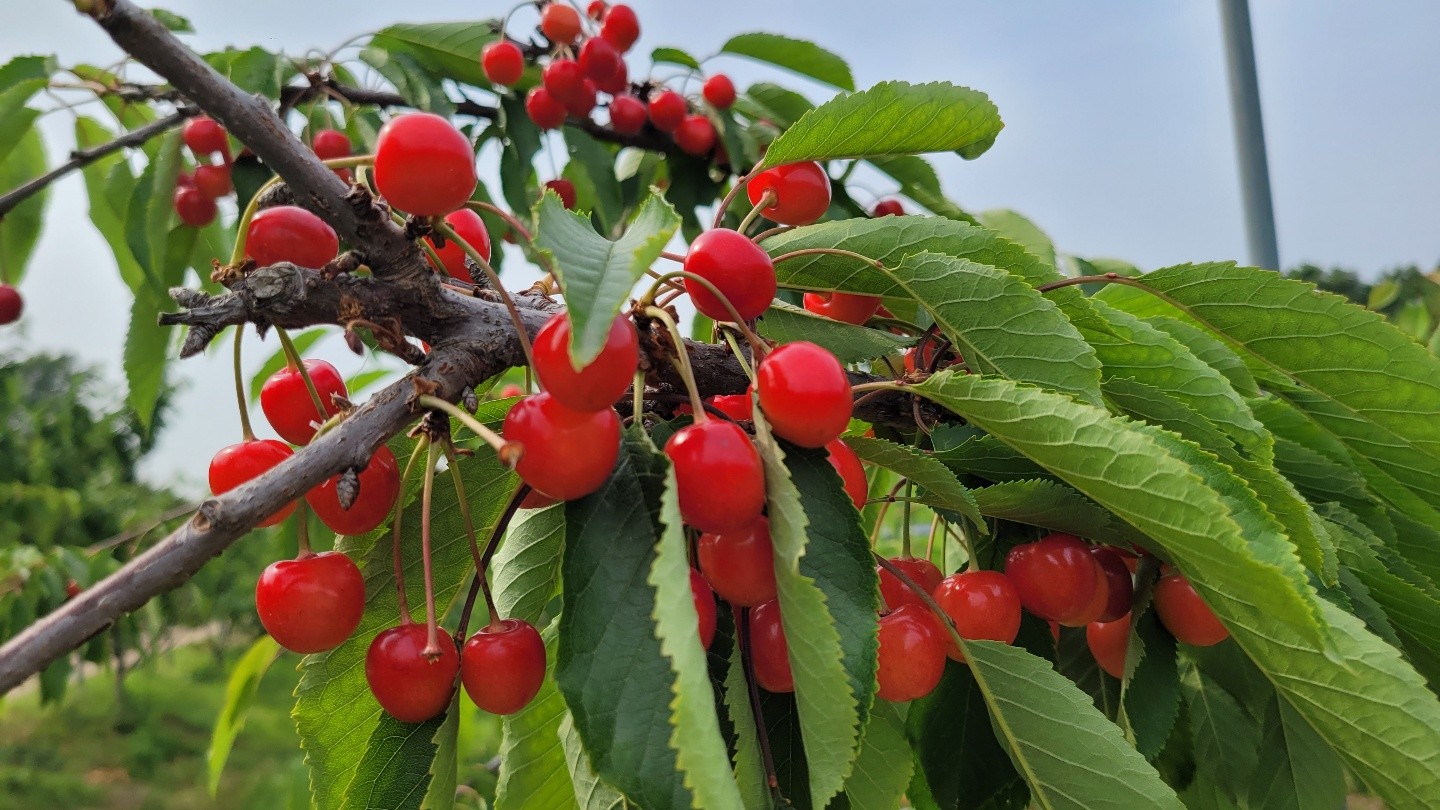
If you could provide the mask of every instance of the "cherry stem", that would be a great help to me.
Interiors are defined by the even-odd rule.
[[[500,461],[512,470],[525,451],[520,443],[507,440],[487,427],[473,416],[454,404],[440,398],[429,395],[422,395],[416,400],[419,406],[441,411],[458,420],[481,438],[495,450]]]
[[[913,484],[907,479],[905,483],[906,496],[902,501],[902,557],[907,558],[912,558],[911,537],[911,520],[913,489]]]
[[[945,546],[944,540],[944,536],[948,531],[948,524],[943,524],[940,517],[937,513],[933,519],[927,538],[925,559],[932,560],[937,529],[941,532],[942,537],[941,544],[943,550]]]
[[[636,421],[643,426],[643,422],[637,421],[640,420],[643,412],[645,385],[645,372],[637,368],[633,378],[632,387],[632,395],[633,399],[632,410],[632,419]]]
[[[645,308],[645,315],[663,321],[675,345],[676,351],[675,363],[686,387],[697,424],[705,422],[708,418],[705,411],[702,397],[699,393],[682,335],[676,323],[666,311],[657,307],[652,306]]]
[[[777,774],[771,749],[754,671],[749,617],[750,609],[732,606],[732,614],[735,624],[742,665],[747,685],[749,702],[757,732],[757,739],[761,752],[767,780],[767,785],[772,795],[773,806],[778,807],[782,806],[783,798],[780,793]]]
[[[308,504],[303,497],[296,501],[295,517],[297,521],[297,543],[298,549],[297,559],[312,556],[314,553],[311,546],[309,535],[309,513]]]
[[[931,594],[913,580],[902,570],[887,559],[872,551],[872,555],[880,566],[889,572],[906,587],[916,594],[940,621],[962,653],[966,651],[965,639],[959,634],[952,618],[940,607]]]
[[[873,548],[877,543],[887,513],[890,506],[895,500],[900,489],[907,483],[909,479],[900,479],[891,489],[886,497],[877,501],[873,501],[881,504],[871,536],[869,545]]]
[[[752,241],[758,243],[770,237],[794,230],[797,226],[787,226],[774,227],[760,232],[752,237]]]
[[[301,356],[286,330],[277,326],[275,330],[287,357],[287,361],[290,366],[298,371],[317,411],[317,421],[324,422],[327,418],[327,413],[322,400],[315,385]]]
[[[490,628],[498,628],[500,617],[494,603],[493,596],[486,581],[486,572],[483,566],[468,499],[466,495],[463,477],[460,472],[458,463],[459,459],[452,442],[447,440],[444,445],[444,450],[456,493],[462,519],[475,569],[485,596],[490,618]]]
[[[806,248],[785,253],[773,258],[773,263],[777,264],[791,259],[814,255],[833,255],[855,259],[873,267],[883,272],[887,270],[884,264],[877,260],[852,251],[836,248]]]
[[[746,377],[753,383],[755,379],[754,371],[747,359],[744,355],[733,334],[727,329],[722,328],[718,330],[724,338],[731,349],[733,354]]]
[[[738,227],[737,231],[743,234],[760,215],[762,210],[775,204],[778,200],[778,196],[773,188],[767,188],[760,198],[742,220]]]
[[[687,258],[685,255],[678,254],[666,251],[662,251],[659,255],[660,257],[683,265]]]
[[[402,496],[398,498],[392,512],[392,552],[394,573],[398,603],[402,624],[409,624],[411,620],[404,580],[401,538],[402,521],[405,499],[403,495],[405,483],[409,481],[412,472],[420,454],[428,448],[429,440],[427,436],[421,435],[412,452],[402,475]]]
[[[459,236],[448,223],[438,219],[433,222],[434,230],[445,238],[454,241],[474,263],[482,269],[494,291],[498,294],[505,306],[514,326],[526,360],[527,370],[534,367],[533,351],[529,335],[525,328],[517,307],[512,298],[504,287],[495,271],[473,246]]]
[[[1066,287],[1090,283],[1118,283],[1149,290],[1145,285],[1133,279],[1113,272],[1083,276],[1062,279],[1037,286],[1036,291],[1043,293]]]
[[[718,205],[712,225],[713,228],[720,228],[726,213],[737,194],[757,175],[762,171],[762,164],[756,166],[746,175],[737,179],[725,196]]]
[[[752,351],[761,351],[756,347],[765,346],[764,342],[755,334],[730,301],[712,282],[696,274],[684,270],[662,274],[656,282],[641,300],[642,305],[654,301],[656,293],[661,285],[680,278],[697,283],[712,293],[723,306],[752,347]]]
[[[490,203],[472,200],[465,205],[478,213],[482,211],[491,213],[499,217],[528,242],[533,243],[533,237],[529,230],[512,214]]]
[[[435,469],[439,456],[439,448],[432,442],[427,450],[427,459],[422,489],[421,526],[422,563],[424,584],[427,630],[426,645],[421,654],[431,661],[435,660],[442,654],[438,641],[438,631],[434,590],[431,534],[433,491]]]
[[[483,574],[498,546],[500,539],[504,534],[520,505],[532,490],[530,486],[523,483],[514,494],[496,525],[490,537],[485,550],[481,555],[476,578],[472,583],[461,613],[459,627],[456,638],[463,640],[477,598],[483,590],[489,605],[493,605],[493,598]]]
[[[902,389],[902,384],[887,380],[873,382],[854,385],[851,388],[852,394],[857,394],[869,392],[877,392],[898,391]]]
[[[244,441],[251,441],[255,438],[249,417],[248,402],[244,387],[242,368],[242,344],[245,324],[236,324],[234,339],[233,364],[233,372],[238,410],[240,418],[242,431],[242,437]]]

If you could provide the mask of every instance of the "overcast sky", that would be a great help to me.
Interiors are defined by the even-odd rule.
[[[1117,255],[1148,269],[1186,261],[1246,258],[1216,2],[980,2],[731,0],[721,3],[633,0],[643,28],[636,54],[670,44],[703,56],[735,33],[764,30],[811,39],[848,58],[861,88],[886,79],[945,80],[982,89],[995,100],[1007,125],[994,147],[977,161],[937,160],[947,193],[970,210],[1009,206],[1026,214],[1049,232],[1060,250],[1084,256]],[[1382,4],[1259,0],[1252,13],[1282,263],[1315,262],[1373,273],[1398,264],[1434,265],[1440,257],[1440,153],[1435,146],[1440,127],[1439,3],[1423,0]],[[23,328],[0,337],[0,350],[67,351],[78,355],[124,391],[119,362],[128,316],[124,291],[104,244],[89,226],[78,176],[57,186],[42,243],[23,286],[28,306]],[[470,19],[503,13],[509,5],[435,0],[423,4],[170,0],[163,5],[190,18],[199,32],[188,39],[199,49],[257,44],[298,54],[312,46],[329,47],[389,23]],[[227,358],[205,356],[175,366],[184,390],[169,431],[145,470],[152,479],[197,488],[213,451],[237,438]],[[58,53],[63,63],[111,63],[120,55],[96,27],[59,0],[0,0],[9,11],[0,32],[0,62],[21,53]],[[721,59],[714,64],[741,83],[776,75],[751,63]],[[337,342],[321,349],[348,373],[356,368]],[[822,88],[779,76],[822,99]],[[52,160],[71,144],[51,143]]]

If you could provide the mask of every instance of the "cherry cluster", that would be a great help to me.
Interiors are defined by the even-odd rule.
[[[175,210],[182,222],[191,227],[203,227],[214,221],[218,212],[216,200],[233,193],[232,170],[232,157],[227,133],[219,123],[206,116],[200,116],[187,121],[182,131],[182,139],[197,163],[193,172],[179,172],[173,202]]]

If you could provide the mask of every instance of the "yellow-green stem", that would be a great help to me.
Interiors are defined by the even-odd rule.
[[[440,398],[429,395],[421,395],[416,402],[422,407],[441,411],[458,420],[474,432],[495,450],[500,461],[513,469],[523,452],[523,448],[519,443],[509,441],[488,428],[473,416],[454,404]]]
[[[236,324],[234,338],[233,365],[233,373],[237,403],[242,429],[242,437],[244,441],[250,441],[255,438],[249,417],[248,402],[244,386],[242,368],[242,343],[245,324]]]
[[[421,526],[422,563],[427,627],[426,646],[421,654],[433,661],[442,653],[438,642],[439,638],[434,591],[431,532],[434,476],[440,449],[432,442],[427,451],[426,469],[422,487]]]
[[[429,442],[428,437],[422,435],[417,442],[404,469],[401,480],[401,496],[397,499],[392,514],[392,560],[397,591],[397,598],[402,624],[409,624],[411,619],[404,582],[401,534],[403,510],[405,502],[404,491],[419,457],[428,448]]]
[[[450,225],[441,220],[436,220],[433,224],[435,230],[446,238],[454,241],[476,265],[480,267],[485,274],[491,286],[500,297],[510,316],[526,359],[527,371],[534,366],[533,350],[530,339],[514,301],[503,286],[497,274],[485,258],[472,246],[458,235]]]

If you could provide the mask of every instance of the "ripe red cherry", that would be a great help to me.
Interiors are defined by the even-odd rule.
[[[358,625],[364,612],[365,594],[363,577],[354,562],[344,553],[329,551],[293,559],[274,562],[263,571],[256,586],[255,602],[260,621],[268,633],[284,648],[302,654],[316,653],[335,648],[348,639]]]
[[[1159,578],[1154,589],[1154,602],[1158,616],[1166,628],[1180,642],[1194,646],[1211,646],[1219,643],[1229,637],[1229,632],[1195,590],[1187,578],[1178,573]]]
[[[1083,542],[1072,534],[1053,533],[1034,543],[1018,545],[1008,553],[1005,564],[1005,573],[1017,590],[1024,608],[1038,617],[1072,627],[1091,608],[1098,582],[1097,565]]]
[[[776,276],[773,262],[765,251],[741,233],[728,229],[713,229],[703,233],[694,240],[684,262],[684,269],[709,281],[728,299],[743,320],[753,320],[768,308],[776,293]],[[734,318],[712,292],[694,281],[685,279],[685,287],[697,309],[706,316],[718,321],[729,321]]]
[[[628,73],[627,65],[622,60],[613,73],[608,76],[594,80],[598,89],[613,96],[627,92],[629,88]]]
[[[503,433],[507,440],[520,442],[525,448],[516,470],[522,480],[549,496],[562,500],[573,500],[596,491],[609,476],[618,458],[620,437],[619,418],[611,408],[590,413],[567,408],[547,392],[521,399],[506,415]]]
[[[698,620],[697,631],[703,647],[709,649],[713,641],[717,625],[717,613],[714,593],[700,572],[692,567],[689,572],[690,586]]]
[[[844,488],[857,509],[862,509],[868,497],[868,483],[862,463],[851,448],[841,439],[837,438],[826,444],[827,458],[841,477]]]
[[[470,141],[442,116],[416,112],[397,116],[382,127],[377,137],[374,176],[379,192],[394,207],[417,216],[442,216],[459,208],[470,199],[477,182],[474,154]]]
[[[669,90],[665,90],[650,98],[648,106],[649,118],[656,128],[665,132],[671,132],[678,128],[683,121],[688,111],[685,99],[678,93]]]
[[[359,474],[359,492],[349,510],[341,508],[337,488],[340,476],[333,477],[306,493],[306,501],[325,526],[339,534],[353,536],[365,534],[385,523],[399,495],[400,475],[396,460],[388,447],[381,445],[372,456],[367,466]]]
[[[724,74],[716,74],[706,79],[703,85],[702,92],[705,99],[713,106],[719,109],[727,109],[733,105],[736,99],[736,90],[732,81]]]
[[[542,71],[543,85],[552,97],[563,104],[577,97],[581,92],[585,74],[578,62],[572,59],[556,59],[548,64]]]
[[[227,154],[229,149],[227,134],[221,125],[207,116],[199,116],[188,120],[182,131],[182,138],[187,147],[197,156],[219,153]]]
[[[686,523],[702,532],[719,533],[741,529],[759,518],[765,504],[765,489],[761,460],[747,434],[734,423],[717,419],[708,419],[681,429],[668,440],[664,450],[674,466],[681,515]]]
[[[219,495],[254,479],[292,456],[293,452],[290,447],[279,441],[251,439],[222,448],[211,460],[208,471],[208,481],[213,494]],[[273,526],[281,522],[295,510],[294,502],[287,504],[275,513],[259,523],[257,527]]]
[[[231,166],[227,164],[203,165],[197,167],[192,181],[196,189],[205,195],[213,199],[230,194],[233,190]]]
[[[532,487],[530,491],[521,501],[520,508],[527,509],[542,509],[560,502],[559,501]]]
[[[347,397],[348,391],[338,369],[326,361],[317,359],[306,359],[304,364],[324,407],[323,415],[319,413],[298,369],[287,366],[272,374],[261,388],[260,403],[267,420],[281,437],[292,444],[305,445],[313,438],[317,428],[311,423],[322,422],[339,412],[339,406],[334,403],[334,396]]]
[[[882,301],[881,297],[837,292],[822,293],[808,292],[803,295],[804,308],[809,311],[836,321],[859,325],[866,323],[878,310]]]
[[[795,688],[793,674],[788,657],[788,646],[781,618],[780,606],[777,601],[769,601],[752,609],[749,614],[751,653],[756,681],[763,688],[772,693],[793,692]]]
[[[478,707],[493,714],[504,715],[515,713],[529,704],[541,687],[545,671],[546,655],[543,639],[531,624],[522,620],[506,619],[494,624],[482,627],[465,642],[461,654],[461,680],[467,694]]]
[[[872,213],[873,217],[894,216],[904,215],[905,211],[902,205],[898,200],[892,199],[885,199],[876,203]]]
[[[774,569],[773,550],[768,521],[763,516],[742,529],[716,534],[702,534],[697,542],[696,556],[705,579],[720,597],[737,606],[752,607],[776,598],[777,588]]]
[[[876,568],[884,609],[893,610],[905,605],[917,605],[929,609],[924,600],[890,571],[878,564]],[[942,581],[943,575],[939,568],[928,559],[916,557],[896,557],[888,559],[890,563],[900,570],[927,593],[931,593]]]
[[[535,125],[543,130],[555,129],[563,125],[567,113],[564,105],[558,100],[543,86],[538,86],[531,89],[527,95],[525,103],[527,113]]]
[[[264,209],[253,216],[247,231],[246,254],[263,267],[287,261],[302,267],[317,269],[325,266],[338,253],[339,243],[334,230],[316,215],[297,206],[283,205]]]
[[[887,701],[906,701],[925,697],[938,685],[945,668],[945,647],[939,622],[928,608],[915,605],[905,605],[879,618],[877,672],[877,696]]]
[[[174,198],[174,206],[178,216],[185,225],[195,228],[204,227],[214,221],[218,213],[218,209],[213,199],[192,186],[177,186]]]
[[[1131,617],[1128,612],[1113,621],[1091,623],[1086,626],[1086,636],[1087,644],[1098,665],[1107,673],[1118,679],[1123,679],[1131,629]]]
[[[542,187],[554,191],[561,201],[563,206],[568,210],[573,210],[577,202],[576,190],[574,185],[569,179],[557,178],[545,182]]]
[[[686,153],[692,156],[703,157],[712,150],[716,142],[716,133],[713,125],[706,116],[698,114],[686,115],[673,134],[676,144]]]
[[[555,45],[569,45],[577,38],[581,30],[581,22],[578,12],[564,2],[558,0],[548,3],[542,12],[540,25],[542,33]]]
[[[622,62],[621,55],[609,41],[599,37],[591,37],[582,45],[578,59],[580,67],[584,74],[598,82],[608,79],[619,69]]]
[[[492,249],[489,235],[480,216],[470,208],[462,208],[447,215],[444,220],[456,231],[457,235],[477,251],[487,262],[490,258]],[[441,261],[443,268],[450,276],[467,283],[475,281],[466,264],[468,257],[459,244],[452,240],[446,239],[444,247],[436,247],[436,239],[432,236],[425,238]]]
[[[817,345],[803,340],[781,345],[770,353],[756,368],[756,387],[761,407],[777,435],[803,447],[818,448],[839,437],[848,426],[853,404],[850,382],[843,367],[831,352]]]
[[[325,160],[338,159],[350,156],[352,152],[352,145],[349,137],[342,132],[334,129],[323,129],[314,133],[312,137],[312,149],[318,158]]]
[[[494,84],[508,87],[517,83],[523,75],[525,65],[523,55],[520,49],[515,43],[508,41],[497,41],[485,46],[481,54],[481,65],[487,79]]]
[[[577,118],[586,118],[597,104],[597,88],[595,82],[588,78],[584,78],[581,83],[580,90],[572,97],[563,102],[568,115]]]
[[[716,395],[708,398],[707,402],[721,412],[739,421],[751,421],[753,417],[751,397],[747,394],[738,395]]]
[[[78,597],[85,590],[75,579],[68,579],[65,584],[66,600]]]
[[[1106,584],[1106,605],[1096,622],[1111,622],[1130,612],[1133,599],[1133,579],[1121,553],[1112,546],[1092,546],[1090,552],[1104,573]]]
[[[640,30],[637,15],[630,7],[622,4],[615,4],[605,14],[600,32],[600,36],[610,42],[621,53],[627,52],[639,38]]]
[[[461,660],[452,639],[442,631],[439,635],[440,656],[433,662],[422,654],[426,646],[427,630],[425,624],[407,623],[386,630],[377,635],[366,653],[365,674],[370,690],[383,709],[397,720],[408,723],[422,723],[444,712],[449,706]]]
[[[1017,636],[1021,621],[1021,597],[1015,586],[1005,574],[993,571],[979,570],[953,574],[942,580],[931,594],[941,608],[955,623],[957,631],[963,639],[991,640],[1012,644]],[[947,655],[956,661],[965,661],[964,656],[947,632],[945,642]]]
[[[16,321],[20,318],[24,308],[23,299],[16,288],[8,284],[0,283],[0,325],[7,325]]]
[[[587,6],[586,12],[588,17],[594,20],[601,20],[605,13],[607,6],[604,0],[592,0]]]
[[[806,225],[815,222],[828,210],[831,200],[830,179],[820,164],[815,162],[804,162],[778,166],[761,173],[747,183],[747,194],[752,205],[758,204],[767,190],[774,190],[775,202],[761,211],[764,216],[778,223],[786,225]]]
[[[638,362],[638,336],[632,321],[622,316],[615,317],[601,353],[588,365],[577,371],[572,364],[569,354],[571,327],[567,314],[559,313],[552,317],[536,335],[533,346],[535,370],[542,386],[561,404],[578,411],[592,412],[610,408],[624,393],[632,381]]]
[[[609,102],[609,111],[611,127],[620,134],[636,134],[643,129],[647,116],[645,105],[632,95],[628,94],[621,94],[616,96]]]
[[[520,385],[513,384],[507,384],[500,389],[497,398],[504,399],[523,396],[524,392]]]

